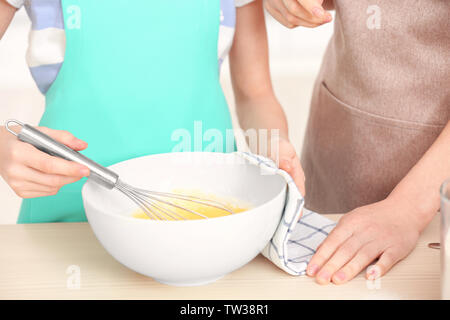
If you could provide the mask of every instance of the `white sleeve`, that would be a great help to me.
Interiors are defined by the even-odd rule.
[[[253,0],[235,0],[235,6],[237,7],[241,7],[246,5],[249,4],[249,3],[255,1]]]
[[[19,9],[20,8],[23,6],[25,0],[6,0],[7,4],[8,3],[12,6]]]

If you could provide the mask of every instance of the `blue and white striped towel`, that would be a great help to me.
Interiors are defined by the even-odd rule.
[[[245,152],[238,152],[236,153],[251,163],[260,167],[267,174],[273,173],[281,175],[287,182],[286,202],[282,218],[271,240],[263,250],[262,254],[280,268],[290,274],[295,275],[301,275],[305,274],[307,265],[316,250],[316,249],[334,227],[336,223],[328,219],[317,213],[304,208],[304,199],[299,191],[290,175],[283,170],[279,169],[273,161],[265,157]]]

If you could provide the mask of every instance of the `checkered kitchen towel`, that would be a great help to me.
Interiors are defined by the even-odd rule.
[[[236,153],[251,163],[258,166],[268,174],[272,173],[281,175],[286,180],[288,187],[285,206],[281,221],[276,230],[272,239],[263,250],[262,254],[283,270],[292,275],[301,275],[305,274],[307,265],[320,243],[326,238],[328,234],[334,227],[335,223],[319,214],[304,208],[304,199],[295,184],[293,180],[288,173],[278,168],[272,160],[264,157],[246,152],[238,152]]]

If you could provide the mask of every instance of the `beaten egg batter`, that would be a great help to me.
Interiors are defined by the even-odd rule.
[[[211,194],[205,194],[198,191],[192,191],[188,192],[184,191],[173,191],[173,193],[185,195],[189,195],[205,199],[216,201],[224,205],[235,214],[249,210],[252,206],[242,204],[241,202],[234,199],[223,199]],[[177,199],[172,202],[179,206],[199,213],[209,218],[215,218],[230,215],[229,212],[222,209],[190,201],[181,200]],[[192,220],[203,219],[203,217],[194,214],[188,211],[162,203],[157,204],[165,209],[169,209],[177,214],[187,220]],[[132,213],[133,218],[146,219],[151,219],[142,209],[138,209]],[[174,219],[166,215],[163,216],[168,220],[183,220],[181,219]],[[154,209],[159,215],[164,215],[156,209]]]

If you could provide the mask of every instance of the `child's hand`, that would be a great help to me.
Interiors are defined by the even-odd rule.
[[[53,195],[56,194],[63,185],[75,182],[85,176],[89,176],[89,169],[83,165],[46,154],[29,144],[20,141],[3,127],[0,127],[0,174],[19,197],[26,198],[30,198]],[[77,151],[87,148],[87,143],[74,137],[71,133],[65,131],[55,130],[43,127],[37,128],[56,140]]]
[[[278,159],[276,159],[276,151],[271,153],[271,157],[273,161],[278,161],[279,168],[289,173],[293,179],[302,195],[305,196],[305,177],[304,172],[301,166],[299,158],[291,142],[286,139],[279,137],[278,140]]]
[[[289,28],[294,28],[298,26],[312,27],[316,27],[329,22],[333,19],[329,12],[325,11],[322,5],[325,0],[264,0],[264,4],[267,11],[280,23]]]

